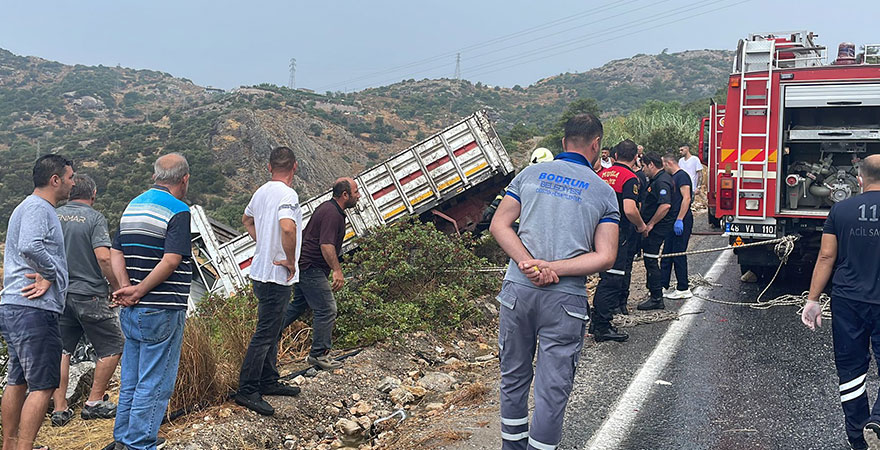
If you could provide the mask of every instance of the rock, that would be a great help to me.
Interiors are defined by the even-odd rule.
[[[479,362],[483,362],[491,360],[496,358],[496,356],[495,355],[490,353],[490,354],[485,355],[476,357],[475,360]]]
[[[233,411],[229,408],[221,408],[218,412],[218,417],[223,418],[227,418],[231,416]]]
[[[383,379],[376,387],[376,389],[383,393],[389,393],[394,389],[400,387],[402,383],[399,379],[392,377],[388,376]]]
[[[305,377],[301,375],[299,375],[292,380],[295,384],[300,385],[302,385],[305,381]]]
[[[373,422],[373,420],[366,416],[362,416],[356,419],[356,420],[361,427],[365,430],[370,430]]]
[[[333,416],[338,416],[341,410],[332,405],[329,405],[325,407],[325,411],[328,415]]]
[[[331,446],[329,444],[321,443],[323,444],[319,444],[316,448],[316,450],[331,450]]]
[[[314,377],[318,375],[318,371],[313,367],[310,367],[304,374],[305,377],[309,377],[310,378]]]
[[[456,381],[453,377],[448,374],[440,372],[428,372],[425,376],[418,380],[417,384],[431,391],[442,393],[443,392],[447,392]]]
[[[404,388],[399,387],[394,389],[390,393],[390,397],[392,402],[396,405],[405,405],[415,400],[414,395]]]
[[[288,439],[283,442],[283,448],[286,449],[291,450],[296,448],[296,441]]]
[[[372,410],[372,406],[370,403],[363,401],[358,401],[353,407],[348,410],[353,415],[361,416],[367,414]]]
[[[357,402],[357,401],[361,400],[361,398],[360,394],[356,393],[353,393],[351,397],[353,401]]]
[[[344,369],[335,369],[334,371],[333,369],[333,374],[336,375],[344,375]]]
[[[408,376],[411,378],[416,379],[418,379],[420,372],[419,370],[416,370],[408,372]]]
[[[448,359],[445,362],[446,365],[453,365],[461,363],[461,360],[457,359],[459,358],[452,357]]]
[[[90,361],[84,361],[70,366],[69,381],[66,397],[71,408],[79,404],[81,400],[85,400],[91,388],[95,367],[95,363]]]
[[[755,283],[759,280],[756,274],[750,270],[741,276],[741,281],[748,283]]]
[[[332,403],[332,407],[333,406],[340,409],[345,407],[344,403],[340,401],[335,401]]]
[[[352,420],[346,419],[341,419],[336,422],[335,427],[342,435],[347,436],[354,436],[361,432],[360,424]]]
[[[413,395],[416,399],[420,399],[423,397],[427,394],[427,390],[423,387],[419,386],[405,386],[404,388]]]
[[[443,409],[444,405],[443,403],[437,402],[427,403],[426,408],[428,410],[438,410]]]

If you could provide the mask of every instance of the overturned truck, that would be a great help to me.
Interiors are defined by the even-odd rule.
[[[411,217],[434,221],[441,229],[456,233],[474,229],[488,203],[507,185],[514,175],[514,167],[485,111],[479,111],[378,164],[363,171],[354,178],[362,194],[359,204],[349,212],[343,246],[343,254],[357,247],[357,237],[368,233],[370,229]],[[209,218],[200,206],[194,204],[191,208],[193,255],[196,262],[189,304],[190,309],[206,294],[228,295],[248,283],[247,277],[256,245],[247,233],[242,234]],[[315,209],[332,196],[329,190],[302,203],[304,227]]]

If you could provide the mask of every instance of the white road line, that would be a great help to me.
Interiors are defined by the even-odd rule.
[[[693,297],[685,302],[678,312],[683,315],[671,324],[648,358],[639,370],[603,424],[586,445],[585,450],[601,450],[618,448],[627,436],[637,416],[655,385],[655,382],[675,354],[682,339],[686,335],[696,316],[695,312],[699,311],[704,304],[703,300]],[[734,258],[732,251],[726,250],[718,257],[704,278],[711,282],[716,281],[721,274]],[[711,288],[696,288],[701,291]]]

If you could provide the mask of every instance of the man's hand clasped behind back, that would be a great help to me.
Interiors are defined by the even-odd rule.
[[[550,263],[543,260],[534,259],[521,261],[518,265],[519,268],[536,287],[543,287],[560,282],[559,278],[555,271],[550,267]]]

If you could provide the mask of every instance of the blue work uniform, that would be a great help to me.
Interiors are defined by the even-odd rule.
[[[660,263],[661,274],[664,288],[669,288],[673,266],[676,277],[676,290],[681,291],[689,290],[687,256],[683,255],[670,258],[663,258]],[[681,235],[676,235],[673,230],[667,234],[663,248],[663,254],[681,253],[687,250],[694,223],[693,215],[690,207],[691,201],[687,206],[687,212],[683,219],[683,231]],[[674,223],[683,207],[682,187],[689,187],[692,200],[694,191],[691,177],[686,171],[679,169],[672,177],[674,188],[671,203],[671,207],[667,215]]]
[[[539,289],[519,269],[516,262],[511,259],[498,299],[500,303],[499,338],[502,449],[516,450],[529,449],[554,450],[561,439],[563,415],[573,384],[575,369],[582,346],[588,318],[588,306],[585,276],[560,277],[560,282]],[[518,201],[521,208],[518,235],[525,247],[534,258],[551,261],[568,259],[593,251],[595,230],[602,222],[619,223],[619,214],[615,193],[593,170],[588,161],[580,154],[564,152],[553,161],[527,167],[511,182],[506,195]],[[528,399],[533,378],[535,407],[530,426]],[[535,370],[532,365],[537,351],[538,356]]]
[[[833,344],[836,368],[838,373],[840,398],[845,417],[846,433],[851,442],[863,439],[863,428],[869,419],[880,420],[880,402],[875,402],[870,411],[866,389],[866,379],[871,357],[870,346],[874,349],[875,360],[880,352],[880,258],[877,253],[880,246],[880,191],[870,191],[838,203],[833,206],[825,223],[823,233],[836,236],[838,243],[838,251],[832,283],[831,299]]]

